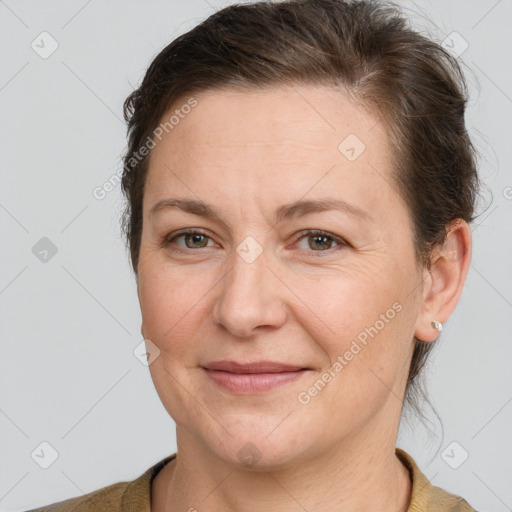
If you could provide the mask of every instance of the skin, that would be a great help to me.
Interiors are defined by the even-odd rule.
[[[407,511],[411,490],[410,475],[394,453],[409,364],[413,351],[413,335],[426,342],[439,338],[430,321],[446,322],[457,304],[470,263],[471,234],[464,220],[448,226],[447,243],[434,254],[431,271],[420,267],[415,260],[410,215],[391,178],[392,161],[387,132],[378,115],[362,109],[339,90],[315,85],[239,91],[224,89],[196,94],[197,106],[152,149],[143,203],[143,226],[138,275],[138,293],[143,320],[141,334],[160,350],[149,369],[161,401],[176,424],[178,460],[168,464],[152,482],[152,511],[248,511]],[[312,368],[296,381],[260,394],[236,395],[218,387],[202,370],[201,365],[221,358],[242,361],[272,360]],[[371,216],[368,220],[333,210],[273,223],[273,211],[284,203],[332,196],[357,206]],[[356,336],[377,322],[395,303],[402,307],[329,383],[306,404],[299,403],[298,394],[310,388],[348,350]],[[150,216],[150,209],[158,200],[177,197],[201,200],[219,209],[223,223],[173,208]],[[352,162],[337,147],[351,133],[365,144],[365,150]],[[249,235],[261,246],[262,252],[251,264],[238,255],[237,248]],[[208,237],[181,236],[165,247],[164,239],[185,228],[202,228]],[[237,454],[249,442],[261,457],[253,466],[246,465]],[[325,241],[299,231],[319,228],[334,237]],[[348,245],[338,245],[335,237],[342,237]]]

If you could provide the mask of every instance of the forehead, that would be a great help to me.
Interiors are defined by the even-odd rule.
[[[324,194],[333,190],[345,190],[350,194],[364,195],[363,201],[369,205],[383,193],[382,188],[392,186],[390,175],[392,166],[388,135],[377,112],[369,111],[349,98],[341,89],[315,85],[296,85],[242,90],[223,89],[205,91],[193,96],[197,103],[192,109],[184,109],[178,121],[152,149],[146,186],[147,194],[154,201],[169,196],[193,192],[203,196],[214,190],[218,198],[235,190],[239,198],[247,198],[259,188],[262,194],[273,194],[285,203],[292,197],[299,199],[311,190]],[[163,124],[187,102],[187,97],[177,102],[162,118]],[[387,195],[396,195],[396,190],[388,190]],[[145,210],[151,206],[145,200]]]
[[[198,104],[178,119],[174,116],[178,123],[171,129],[174,139],[179,139],[181,143],[187,143],[193,134],[194,144],[207,146],[216,144],[218,148],[224,143],[232,145],[248,145],[275,141],[277,135],[281,142],[294,141],[327,147],[336,147],[344,135],[352,133],[362,139],[380,142],[386,144],[385,128],[381,126],[379,113],[350,98],[341,88],[313,85],[289,85],[262,88],[228,89],[207,90],[193,96]],[[160,123],[165,123],[172,113],[180,110],[187,102],[187,98],[182,98],[176,102],[162,118]]]

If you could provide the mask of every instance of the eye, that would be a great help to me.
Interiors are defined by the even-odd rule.
[[[168,237],[164,240],[163,245],[167,247],[171,246],[177,240],[184,237],[185,243],[185,249],[183,249],[178,245],[172,248],[172,250],[181,253],[191,251],[202,248],[207,247],[207,241],[210,237],[204,232],[198,229],[189,229]]]
[[[332,247],[332,242],[336,243],[338,247],[347,247],[349,244],[344,239],[321,230],[305,230],[299,233],[299,242],[303,239],[308,240],[307,246],[312,252],[321,253],[330,251]],[[318,256],[322,256],[320,253]]]
[[[189,229],[166,237],[163,242],[164,247],[170,248],[171,250],[179,253],[183,253],[202,249],[208,247],[208,241],[210,238],[205,232],[199,229]],[[328,232],[320,230],[302,230],[298,235],[298,241],[305,239],[309,241],[306,251],[318,253],[329,252],[333,249],[332,244],[336,243],[338,248],[350,246],[345,240]],[[185,240],[185,247],[176,244],[176,241],[182,238]],[[322,257],[322,254],[317,255]]]

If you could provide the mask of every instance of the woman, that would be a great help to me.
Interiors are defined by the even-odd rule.
[[[471,259],[471,232],[478,181],[473,148],[465,128],[466,84],[456,61],[437,44],[412,31],[396,8],[375,1],[293,0],[226,7],[174,41],[153,60],[140,87],[124,102],[130,137],[122,184],[128,203],[123,221],[136,278],[151,375],[162,403],[177,424],[177,450],[132,482],[121,482],[43,510],[260,511],[266,510],[353,511],[475,511],[465,500],[429,483],[410,455],[395,446],[404,400],[414,407],[419,372],[461,294]]]

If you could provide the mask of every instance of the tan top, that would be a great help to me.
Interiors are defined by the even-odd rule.
[[[43,507],[31,510],[26,512],[150,512],[152,483],[157,474],[165,465],[176,457],[176,453],[163,459],[148,469],[139,477],[132,481],[119,482],[97,490],[80,497],[73,498]],[[447,492],[441,488],[432,485],[420,470],[411,456],[401,449],[396,448],[396,454],[408,469],[412,479],[412,494],[408,512],[478,512],[462,498]]]

